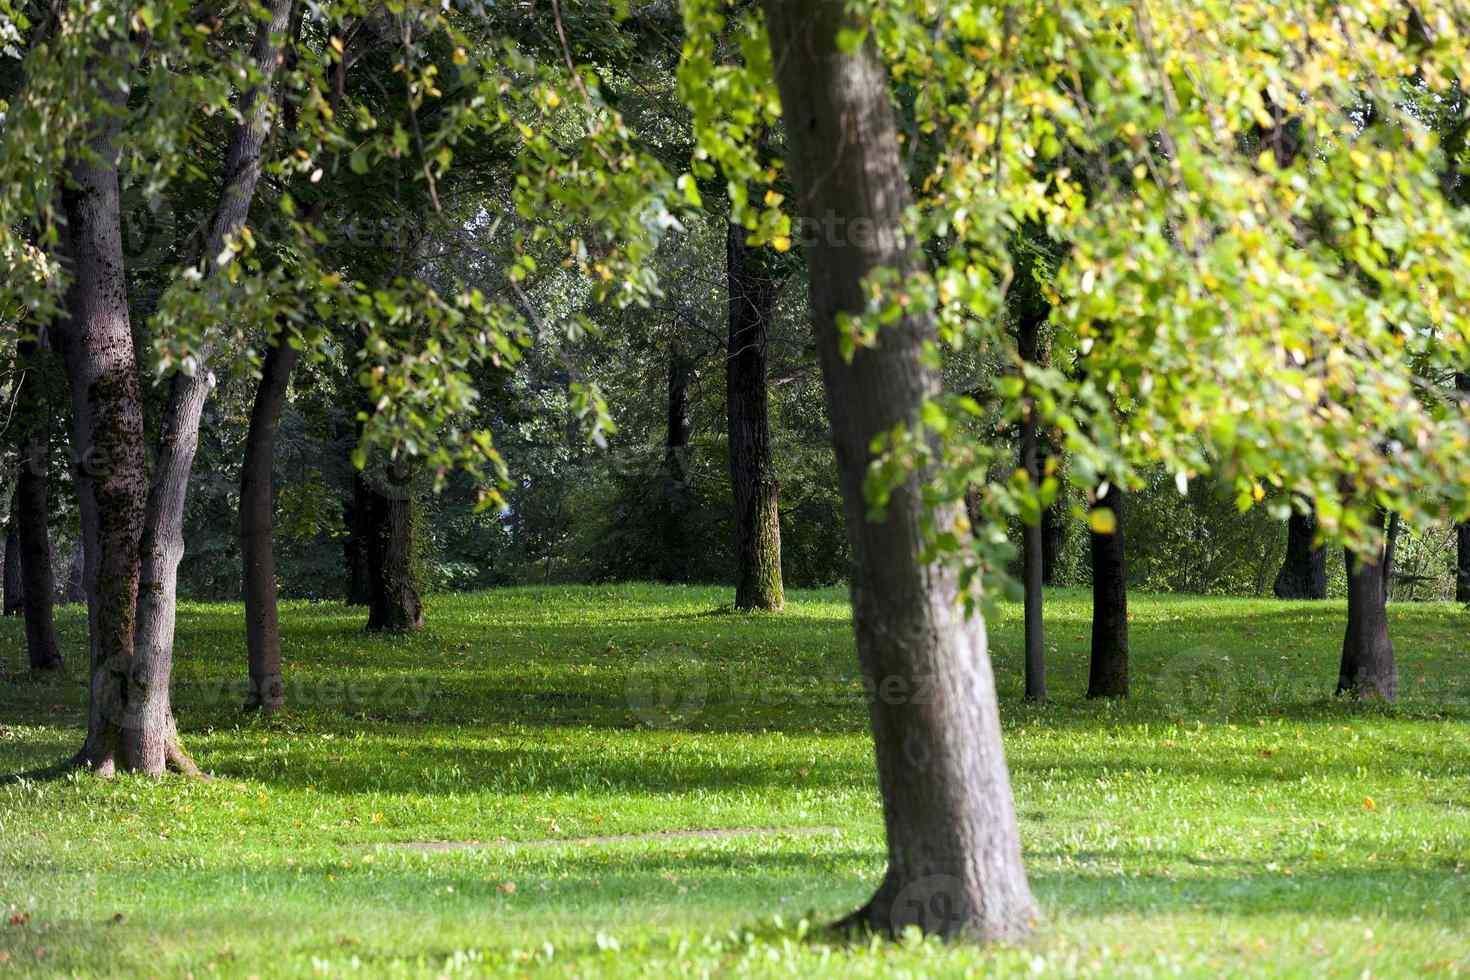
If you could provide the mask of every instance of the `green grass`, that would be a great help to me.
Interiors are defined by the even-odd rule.
[[[865,899],[883,871],[882,830],[865,715],[841,593],[796,593],[782,616],[731,614],[724,589],[630,587],[495,591],[433,600],[428,631],[410,638],[366,639],[359,612],[334,605],[289,604],[284,611],[289,715],[261,720],[237,712],[245,653],[238,605],[186,605],[180,617],[176,701],[187,744],[216,781],[79,778],[0,783],[0,974],[335,975],[355,974],[952,975],[976,972],[1118,975],[1386,975],[1470,969],[1470,613],[1447,604],[1391,607],[1404,699],[1389,711],[1330,700],[1343,613],[1341,605],[1134,596],[1134,699],[1118,704],[1084,702],[1088,600],[1074,592],[1049,595],[1050,705],[1020,702],[1018,607],[1004,605],[990,629],[1028,869],[1045,916],[1031,945],[1003,951],[917,942],[844,946],[803,935]],[[43,684],[25,677],[21,623],[0,622],[0,777],[60,760],[79,744],[85,692],[79,671]],[[391,845],[412,840],[544,840],[697,828],[829,827],[839,832],[414,853]],[[74,663],[84,645],[81,611],[64,609],[61,622]]]

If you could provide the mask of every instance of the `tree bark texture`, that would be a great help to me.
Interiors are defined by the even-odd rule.
[[[1115,526],[1112,533],[1100,533],[1095,529],[1090,531],[1093,597],[1090,674],[1087,696],[1091,698],[1108,698],[1125,697],[1129,694],[1129,634],[1127,614],[1127,592],[1124,541],[1124,494],[1117,486],[1109,485],[1106,494],[1098,494],[1093,505],[1094,509],[1108,509],[1113,513]]]
[[[1327,590],[1326,549],[1316,543],[1317,523],[1314,511],[1303,513],[1293,510],[1288,522],[1287,547],[1282,566],[1274,582],[1273,591],[1279,599],[1325,599]]]
[[[1025,878],[983,619],[966,618],[958,605],[958,577],[941,563],[924,563],[926,508],[916,473],[893,494],[882,522],[869,522],[864,489],[873,438],[900,423],[913,424],[924,402],[940,393],[938,371],[924,358],[925,345],[935,343],[934,323],[927,313],[914,313],[881,330],[875,346],[842,356],[837,318],[865,310],[864,279],[881,267],[902,277],[922,269],[922,259],[901,236],[902,214],[912,204],[890,104],[887,73],[870,38],[849,54],[837,44],[838,30],[860,27],[844,0],[766,0],[764,5],[788,137],[788,160],[802,217],[825,232],[804,248],[810,275],[810,308],[822,371],[853,564],[850,584],[856,645],[866,682],[888,846],[888,869],[875,895],[845,924],[892,934],[912,924],[931,934],[987,940],[1027,935],[1037,910]],[[950,505],[934,516],[942,527],[954,523],[959,508]]]
[[[249,680],[246,708],[276,711],[284,707],[280,633],[273,550],[273,464],[281,414],[285,403],[290,376],[299,353],[291,344],[290,328],[284,325],[275,334],[263,360],[250,417],[241,472],[240,524]]]
[[[766,367],[767,342],[775,308],[777,282],[762,269],[746,244],[746,229],[731,223],[727,232],[728,324],[726,374],[729,456],[737,550],[736,609],[779,611],[784,605],[778,500],[779,490],[771,455]]]
[[[1384,553],[1364,555],[1345,549],[1348,593],[1347,616],[1337,690],[1337,694],[1353,694],[1365,700],[1395,701],[1397,696],[1397,671],[1388,629],[1385,581],[1387,566]],[[1380,511],[1377,527],[1383,529],[1385,516]]]
[[[366,537],[366,560],[370,589],[369,616],[366,629],[373,632],[399,632],[416,630],[423,625],[423,608],[414,566],[414,508],[408,463],[394,460],[386,465],[387,479],[382,487],[368,486],[368,507]]]

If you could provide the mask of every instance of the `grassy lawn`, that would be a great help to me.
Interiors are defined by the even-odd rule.
[[[916,942],[845,947],[806,934],[866,898],[883,871],[882,831],[865,714],[841,592],[796,593],[782,616],[732,614],[727,589],[628,587],[512,590],[435,598],[427,631],[411,638],[366,639],[362,612],[335,605],[285,606],[288,715],[261,720],[239,713],[245,648],[238,605],[187,605],[181,612],[175,698],[187,744],[216,781],[73,778],[0,782],[0,974],[339,975],[351,974],[956,975],[979,971],[1097,975],[1390,975],[1470,972],[1470,613],[1450,605],[1390,606],[1403,700],[1390,711],[1333,702],[1342,605],[1133,596],[1134,699],[1122,704],[1085,703],[1088,597],[1068,592],[1049,595],[1050,705],[1021,703],[1019,606],[1003,606],[990,628],[1029,875],[1046,914],[1032,945],[1000,951]],[[80,671],[40,684],[25,677],[22,623],[7,618],[0,632],[0,778],[60,759],[79,745],[86,695]],[[674,830],[744,828],[771,831],[748,835],[575,841]],[[61,611],[68,654],[79,663],[86,625],[78,608]],[[490,848],[440,850],[401,848],[408,841],[486,841]]]

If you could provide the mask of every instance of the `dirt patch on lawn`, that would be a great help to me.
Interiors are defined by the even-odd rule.
[[[394,842],[390,846],[411,850],[428,851],[522,847],[541,848],[560,846],[580,846],[627,842],[651,842],[690,839],[717,839],[758,836],[838,834],[839,828],[827,826],[810,827],[734,828],[679,830],[631,834],[620,834],[574,838],[557,838],[522,840],[473,841],[414,841]]]

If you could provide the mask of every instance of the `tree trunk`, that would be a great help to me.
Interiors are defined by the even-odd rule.
[[[369,486],[366,543],[370,597],[367,630],[375,632],[416,630],[423,625],[423,609],[414,566],[414,521],[411,473],[407,463],[401,460],[387,463],[383,469],[389,476],[382,487]]]
[[[790,166],[803,218],[816,228],[837,228],[806,246],[811,308],[853,561],[850,584],[856,645],[866,682],[887,835],[888,868],[875,896],[845,924],[892,934],[912,924],[929,933],[985,940],[1014,939],[1029,933],[1036,910],[1024,873],[982,617],[966,619],[959,606],[957,574],[942,563],[924,562],[926,506],[920,497],[921,474],[914,474],[892,496],[882,523],[870,523],[864,489],[874,437],[915,421],[925,400],[939,395],[940,379],[925,350],[937,341],[930,315],[917,312],[883,328],[875,347],[858,349],[849,361],[840,351],[838,318],[865,310],[864,280],[879,267],[905,277],[922,269],[922,258],[901,238],[902,215],[912,203],[895,131],[886,72],[869,35],[852,54],[841,50],[838,31],[861,29],[844,0],[769,0],[764,4],[788,138]],[[951,526],[959,509],[949,505],[933,516],[940,526]]]
[[[281,648],[273,550],[273,463],[281,413],[285,404],[289,379],[299,352],[291,345],[291,330],[284,325],[276,333],[263,360],[250,417],[241,472],[240,523],[249,684],[245,708],[275,711],[284,707]]]
[[[662,472],[660,476],[662,510],[660,514],[662,552],[657,563],[659,580],[666,582],[682,582],[688,579],[688,565],[686,552],[686,524],[688,516],[688,450],[692,427],[690,411],[691,401],[689,389],[693,363],[682,349],[676,346],[670,351],[669,360],[665,453]]]
[[[1065,526],[1055,503],[1043,509],[1041,528],[1042,552],[1042,585],[1049,586],[1055,584],[1059,564],[1065,543]]]
[[[3,585],[3,616],[20,615],[23,609],[23,581],[21,561],[21,548],[16,526],[18,522],[18,509],[12,506],[12,517],[11,526],[5,537]]]
[[[372,599],[372,588],[369,564],[371,525],[371,494],[363,473],[354,469],[352,479],[352,493],[344,508],[347,533],[344,537],[344,558],[348,571],[348,582],[346,602],[349,606],[370,606]]]
[[[1025,698],[1032,701],[1046,701],[1044,634],[1044,556],[1043,529],[1039,520],[1036,524],[1022,522],[1022,552],[1024,599],[1024,646]],[[1019,467],[1025,471],[1033,487],[1040,488],[1041,478],[1037,433],[1037,418],[1034,398],[1027,394],[1024,399],[1020,430]],[[1041,322],[1036,315],[1022,315],[1017,322],[1018,355],[1026,363],[1036,363]]]
[[[104,95],[118,111],[95,124],[88,146],[69,150],[61,206],[64,217],[63,252],[70,280],[64,299],[65,316],[57,329],[70,392],[76,489],[87,558],[85,565],[89,625],[91,693],[87,738],[76,760],[106,776],[128,760],[120,754],[133,649],[139,567],[139,547],[148,492],[141,396],[130,325],[120,229],[117,142],[123,93],[111,88]]]
[[[85,602],[87,598],[85,580],[85,542],[79,538],[74,547],[73,554],[64,589],[63,598],[64,603],[80,603]]]
[[[1337,690],[1337,694],[1352,693],[1366,700],[1377,699],[1393,702],[1397,694],[1397,672],[1389,636],[1384,581],[1387,568],[1383,554],[1364,556],[1347,549],[1345,553],[1348,576],[1348,611]],[[1380,511],[1377,527],[1383,529],[1384,516]]]
[[[22,582],[23,610],[25,619],[29,667],[33,670],[51,670],[61,668],[63,660],[54,624],[55,583],[48,521],[49,507],[47,479],[50,417],[43,343],[40,337],[20,339],[16,349],[24,374],[16,393],[16,421],[21,430],[16,503]]]
[[[1395,511],[1389,515],[1382,560],[1383,568],[1381,583],[1384,603],[1388,603],[1392,596],[1392,587],[1394,576],[1396,547],[1401,525],[1400,515]]]
[[[1457,571],[1455,596],[1458,602],[1470,603],[1470,522],[1462,522],[1456,525],[1457,557],[1456,567]],[[1464,396],[1470,399],[1470,373],[1456,372],[1456,389]],[[1470,406],[1465,407],[1470,411]]]
[[[1325,599],[1327,590],[1326,549],[1316,543],[1317,525],[1314,511],[1310,509],[1304,513],[1293,510],[1288,521],[1287,549],[1282,566],[1275,580],[1273,591],[1280,599]]]
[[[1093,610],[1091,634],[1091,656],[1088,698],[1125,697],[1129,694],[1129,646],[1124,535],[1123,493],[1119,487],[1109,485],[1106,495],[1099,493],[1093,505],[1094,510],[1107,509],[1113,513],[1115,526],[1112,533],[1100,533],[1095,529],[1090,531],[1093,590]]]
[[[737,548],[736,609],[780,610],[784,605],[778,501],[779,487],[771,457],[766,372],[766,347],[775,306],[777,283],[754,262],[745,242],[746,230],[732,223],[727,230],[728,309],[728,351],[726,367],[729,457]]]

